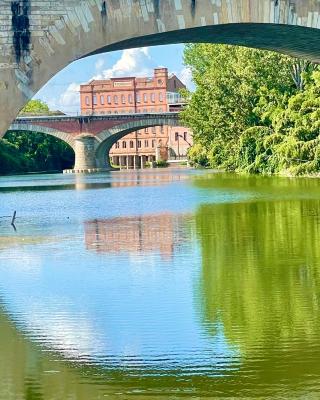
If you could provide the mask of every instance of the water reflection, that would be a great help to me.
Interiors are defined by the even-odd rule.
[[[320,344],[318,338],[320,319],[320,251],[318,245],[320,230],[320,200],[314,184],[287,180],[240,179],[222,175],[211,175],[204,178],[196,177],[194,184],[183,177],[174,185],[150,185],[147,191],[137,183],[128,190],[91,190],[78,193],[68,190],[28,197],[36,213],[43,212],[35,224],[33,216],[20,220],[18,234],[5,229],[0,240],[0,338],[0,399],[95,400],[107,397],[120,399],[227,398],[294,398],[317,398],[320,388]],[[47,203],[53,196],[55,204],[68,204],[68,208],[59,207],[59,219],[48,210]],[[13,201],[25,202],[26,193],[13,193]],[[280,192],[295,200],[277,201]],[[99,178],[89,178],[90,183],[99,184]],[[72,221],[64,222],[73,211]],[[119,185],[119,178],[110,184]],[[132,203],[135,197],[141,204]],[[308,188],[308,193],[297,189]]]
[[[209,334],[215,336],[218,324],[222,324],[229,344],[238,346],[243,358],[239,378],[244,386],[251,382],[270,391],[270,385],[283,385],[290,389],[310,385],[309,390],[319,387],[320,366],[318,362],[320,356],[319,330],[320,326],[320,249],[318,245],[320,236],[320,201],[305,200],[304,201],[243,203],[244,204],[202,205],[197,214],[197,229],[202,250],[202,274],[199,287],[199,307],[203,311],[202,322]]]
[[[135,254],[158,253],[165,258],[172,258],[178,246],[186,243],[189,239],[183,226],[183,221],[184,217],[172,214],[160,214],[158,215],[149,215],[133,217],[125,217],[111,218],[103,220],[94,220],[85,223],[85,240],[87,249],[102,253],[122,253]]]

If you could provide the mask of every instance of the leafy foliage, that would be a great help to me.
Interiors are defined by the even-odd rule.
[[[61,170],[72,167],[74,161],[74,157],[73,150],[64,142],[54,137],[33,132],[29,133],[25,132],[12,132],[6,134],[5,139],[0,139],[0,173],[5,174],[16,172],[33,172],[46,171]],[[20,113],[30,115],[50,114],[48,106],[44,103],[38,100],[31,100]]]
[[[189,104],[183,112],[183,120],[194,132],[194,145],[189,152],[189,159],[196,165],[227,168],[225,169],[255,173],[278,173],[301,174],[319,172],[319,167],[320,87],[320,72],[317,66],[307,61],[294,59],[271,52],[224,45],[198,44],[186,45],[185,54],[185,64],[191,68],[196,88],[195,93],[184,93],[189,99]]]

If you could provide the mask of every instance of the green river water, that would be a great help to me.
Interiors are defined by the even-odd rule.
[[[192,399],[320,399],[320,179],[241,176],[203,171],[165,169],[160,171],[124,172],[83,176],[41,175],[0,177],[0,396],[1,400]],[[16,231],[10,224],[13,210],[17,210]]]

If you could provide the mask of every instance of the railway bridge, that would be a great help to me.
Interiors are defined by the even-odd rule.
[[[96,172],[102,170],[107,170],[111,168],[109,157],[109,152],[114,143],[123,137],[132,132],[142,129],[155,126],[178,126],[181,124],[179,120],[179,113],[173,112],[167,112],[165,113],[121,114],[78,116],[75,117],[62,115],[56,116],[32,116],[18,117],[10,126],[8,132],[18,131],[29,132],[36,132],[51,135],[62,140],[72,147],[75,153],[75,167],[69,172]]]

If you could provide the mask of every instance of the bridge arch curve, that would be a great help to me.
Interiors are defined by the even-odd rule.
[[[12,14],[10,1],[4,1],[2,5],[3,22],[13,34],[9,34],[0,44],[0,135],[3,135],[22,107],[50,78],[73,61],[97,53],[130,48],[163,44],[190,42],[204,42],[232,44],[277,51],[299,57],[304,57],[314,61],[320,61],[320,2],[313,0],[263,0],[221,0],[217,1],[209,0],[132,0],[128,2],[93,0],[62,0],[58,2],[29,2],[24,11],[27,22],[34,16],[33,23],[29,23],[26,38],[19,46],[15,45],[20,34],[19,28],[11,25],[16,19]]]
[[[129,134],[136,131],[147,128],[151,127],[160,126],[181,126],[181,122],[180,122],[178,117],[176,115],[171,117],[156,117],[152,119],[142,119],[138,121],[132,121],[121,124],[113,128],[104,131],[97,135],[97,139],[99,143],[96,150],[96,161],[97,167],[103,169],[111,167],[109,159],[109,153],[112,146],[118,141]]]
[[[61,140],[67,144],[75,151],[75,142],[73,136],[65,132],[62,132],[55,129],[43,126],[30,124],[25,124],[17,123],[17,122],[12,124],[9,128],[8,133],[15,132],[25,132],[32,133],[30,132],[45,134],[43,135],[48,135],[52,136]]]

